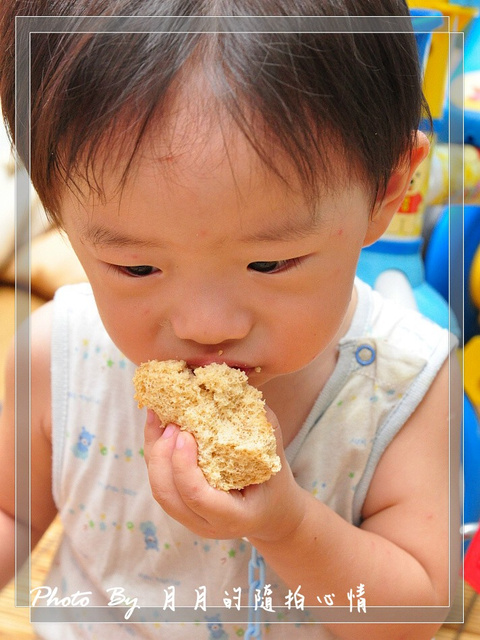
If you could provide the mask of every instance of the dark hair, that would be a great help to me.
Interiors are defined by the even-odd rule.
[[[395,0],[266,0],[3,0],[0,33],[0,98],[4,115],[13,137],[15,110],[15,84],[14,31],[15,15],[70,16],[62,33],[35,33],[31,35],[31,179],[46,209],[57,217],[62,186],[81,174],[100,190],[93,171],[100,143],[124,139],[121,153],[126,154],[125,175],[150,125],[168,111],[166,100],[181,72],[195,72],[199,64],[211,79],[218,104],[231,116],[268,167],[278,173],[272,143],[286,152],[307,190],[314,194],[329,172],[328,151],[334,146],[342,155],[351,171],[357,171],[365,179],[374,197],[384,189],[391,174],[415,143],[413,135],[426,108],[421,88],[421,77],[414,35],[402,26],[387,33],[345,32],[331,33],[266,32],[253,28],[238,29],[238,17],[259,16],[409,16],[405,1]],[[85,16],[169,16],[167,33],[110,33],[76,32]],[[220,16],[222,33],[184,33],[187,17]],[[19,140],[15,141],[21,157],[26,160],[28,147]]]

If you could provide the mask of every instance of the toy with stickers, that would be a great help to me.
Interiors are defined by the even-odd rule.
[[[424,74],[424,89],[434,124],[430,154],[416,171],[406,197],[383,237],[377,243],[363,250],[357,274],[387,297],[399,299],[403,304],[416,308],[442,326],[450,328],[459,338],[462,333],[456,315],[451,313],[445,298],[426,276],[424,261],[426,216],[433,205],[464,204],[476,204],[480,198],[479,104],[477,98],[480,94],[479,76],[480,54],[480,23],[478,3],[451,3],[440,0],[410,0],[409,4]],[[458,109],[454,105],[455,100],[463,100],[463,93],[459,91],[458,78],[462,78],[463,67],[470,89],[466,96],[465,135],[460,124]],[[442,277],[448,278],[448,260]],[[465,40],[465,57],[461,54]],[[437,265],[437,270],[444,267],[442,262]]]
[[[357,272],[360,278],[389,298],[393,298],[405,305],[417,309],[440,325],[451,330],[460,338],[461,330],[444,297],[426,280],[422,251],[424,243],[423,232],[435,137],[431,141],[431,152],[416,171],[404,200],[381,239],[362,251]],[[474,10],[443,2],[413,1],[409,3],[418,49],[420,62],[424,73],[424,91],[435,123],[442,117],[449,74],[449,28],[463,29],[474,14]],[[445,4],[453,18],[453,27],[448,23],[445,11]],[[424,129],[429,134],[429,127],[426,122]]]
[[[465,560],[465,579],[480,592],[480,534],[477,530],[480,517],[480,361],[480,52],[480,1],[451,3],[440,0],[408,0],[424,74],[424,90],[431,112],[434,126],[430,154],[415,173],[405,199],[383,237],[376,243],[362,252],[358,273],[360,277],[387,296],[419,310],[440,325],[450,328],[466,346],[462,355],[465,367],[464,426],[464,468],[465,486],[464,517],[470,542]]]
[[[425,253],[425,279],[451,303],[457,317],[462,319],[464,378],[464,456],[463,461],[464,483],[464,533],[466,541],[466,553],[464,563],[464,579],[480,594],[480,475],[480,237],[480,15],[480,1],[462,2],[464,9],[475,11],[475,15],[465,28],[463,53],[454,63],[449,89],[441,118],[436,121],[436,142],[431,153],[429,182],[425,196],[427,211],[426,216],[434,219]],[[464,288],[451,286],[453,281],[447,277],[449,263],[453,271],[463,264],[463,268],[456,278],[457,283],[464,278]],[[439,211],[430,205],[448,205]]]
[[[480,1],[462,2],[459,8],[464,11],[474,11],[472,18],[465,26],[464,39],[459,41],[458,48],[453,50],[452,73],[441,116],[436,123],[437,142],[432,153],[430,177],[426,199],[427,203],[433,205],[450,203],[480,204],[480,15]]]

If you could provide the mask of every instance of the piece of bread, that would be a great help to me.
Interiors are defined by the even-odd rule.
[[[198,446],[198,463],[210,485],[221,490],[241,489],[251,484],[258,484],[267,480],[281,468],[280,460],[276,453],[276,442],[273,429],[266,417],[265,404],[260,391],[248,384],[248,377],[243,371],[231,368],[225,364],[212,364],[190,370],[184,361],[153,361],[140,364],[134,376],[135,395],[139,408],[147,407],[155,411],[163,425],[173,423],[194,435]]]

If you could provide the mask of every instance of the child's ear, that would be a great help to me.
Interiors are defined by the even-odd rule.
[[[373,210],[364,242],[364,246],[368,246],[378,240],[383,234],[387,228],[393,216],[399,209],[404,199],[413,175],[421,162],[428,156],[429,148],[429,143],[428,139],[424,133],[417,131],[415,135],[416,137],[416,142],[409,159],[401,163],[398,168],[394,170],[389,180],[383,197],[378,199]]]

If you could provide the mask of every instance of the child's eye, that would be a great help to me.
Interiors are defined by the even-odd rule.
[[[139,278],[148,276],[159,271],[159,269],[155,267],[148,265],[141,265],[137,266],[118,266],[117,268],[123,273],[132,277],[137,277]]]
[[[261,273],[269,274],[276,273],[287,270],[298,265],[300,262],[300,258],[294,258],[292,259],[283,260],[277,261],[261,261],[253,262],[248,265],[248,268],[254,271]]]

